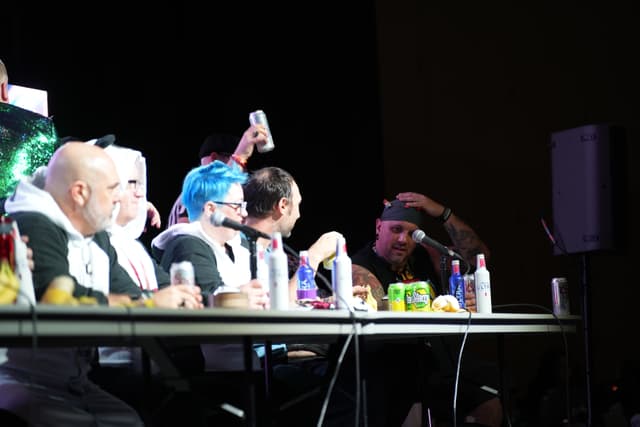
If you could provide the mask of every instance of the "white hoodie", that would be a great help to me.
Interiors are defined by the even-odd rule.
[[[68,238],[67,251],[67,258],[69,265],[69,272],[83,286],[100,291],[106,296],[109,292],[109,271],[110,261],[107,253],[95,243],[92,237],[87,238],[77,231],[49,193],[34,186],[27,180],[22,180],[18,185],[13,196],[6,201],[5,208],[10,215],[19,212],[37,212],[46,216],[56,225],[64,230]],[[62,349],[50,348],[36,350],[17,348],[10,348],[7,353],[8,361],[0,365],[2,369],[7,368],[25,372],[33,376],[55,377],[57,378],[84,377],[89,370],[93,349],[87,348],[66,348]]]

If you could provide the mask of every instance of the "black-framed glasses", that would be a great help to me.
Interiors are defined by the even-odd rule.
[[[128,179],[127,184],[128,188],[132,189],[136,191],[140,190],[143,186],[143,185],[142,181],[133,179],[129,180]]]
[[[236,210],[242,210],[242,211],[246,210],[247,205],[247,201],[237,202],[232,202],[212,201],[215,203],[229,206]]]

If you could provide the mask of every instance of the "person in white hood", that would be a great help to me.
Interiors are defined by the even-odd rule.
[[[184,284],[170,284],[170,278],[166,271],[160,268],[144,246],[138,239],[144,230],[147,221],[148,205],[146,197],[146,162],[141,152],[116,145],[110,145],[105,148],[106,153],[113,159],[117,169],[121,185],[120,201],[115,210],[113,221],[108,230],[111,243],[116,250],[119,264],[124,268],[132,279],[136,283],[146,296],[152,298],[156,306],[169,307],[203,308],[200,288]]]
[[[118,255],[118,262],[138,286],[146,298],[151,298],[156,306],[168,308],[182,308],[198,309],[203,308],[200,287],[184,284],[170,284],[170,276],[152,258],[145,247],[138,239],[144,230],[149,212],[156,212],[146,198],[146,161],[141,152],[132,149],[112,144],[103,149],[113,159],[120,179],[121,187],[119,203],[114,211],[112,224],[108,229],[111,243]],[[139,347],[99,347],[99,366],[93,368],[89,377],[103,388],[118,396],[134,407],[139,407],[147,403],[151,390],[142,377],[143,356]]]

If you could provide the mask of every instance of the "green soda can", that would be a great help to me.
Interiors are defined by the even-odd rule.
[[[428,282],[424,281],[415,282],[413,292],[413,299],[414,311],[424,312],[428,312],[432,311],[431,307],[432,297],[432,287]]]
[[[406,311],[405,292],[405,285],[401,282],[390,284],[388,288],[388,302],[390,311],[399,311],[403,312]]]
[[[413,301],[414,283],[404,283],[405,306],[405,311],[414,311],[415,309]]]

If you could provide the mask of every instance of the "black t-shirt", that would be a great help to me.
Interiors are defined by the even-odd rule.
[[[417,245],[415,249],[409,258],[406,270],[402,273],[392,271],[390,264],[384,259],[376,254],[373,249],[374,242],[370,242],[358,251],[352,257],[352,263],[363,267],[370,271],[381,283],[386,294],[389,284],[398,282],[431,281],[439,293],[441,293],[440,281],[434,267],[429,253],[421,246]]]

